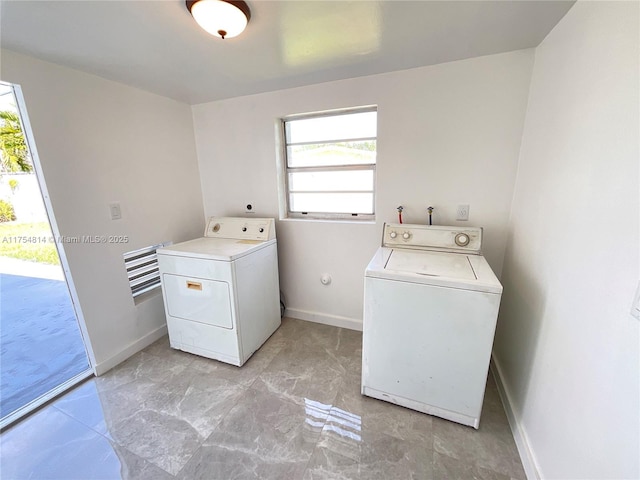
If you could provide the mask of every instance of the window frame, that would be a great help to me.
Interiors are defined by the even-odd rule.
[[[282,204],[282,217],[292,219],[325,220],[368,222],[375,221],[376,191],[377,178],[376,174],[377,164],[377,144],[378,138],[376,125],[376,137],[351,138],[332,141],[288,143],[286,124],[291,121],[327,117],[333,117],[358,113],[376,112],[376,124],[378,108],[376,104],[360,107],[354,107],[320,112],[291,115],[281,118],[279,127],[281,139],[281,165],[280,172],[282,176],[281,186],[282,190],[281,200]],[[352,171],[371,171],[373,175],[372,200],[372,213],[297,212],[291,210],[289,177],[289,173],[304,172],[334,172],[337,171],[341,172]],[[292,145],[315,144],[327,143],[325,144],[365,140],[376,140],[376,161],[372,164],[356,164],[302,167],[288,167],[288,147]],[[313,193],[370,193],[366,191],[319,191]]]

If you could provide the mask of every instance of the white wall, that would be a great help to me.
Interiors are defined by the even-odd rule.
[[[531,72],[533,51],[526,50],[421,68],[254,95],[193,106],[193,112],[205,210],[207,215],[243,215],[246,203],[253,203],[257,215],[279,217],[275,126],[278,119],[286,115],[373,104],[378,105],[378,146],[376,224],[341,223],[287,220],[278,222],[277,231],[279,246],[281,286],[286,295],[288,311],[293,316],[361,328],[364,269],[380,243],[383,222],[396,222],[396,206],[404,205],[404,222],[427,223],[427,206],[435,206],[434,224],[465,224],[485,227],[485,253],[496,273],[500,274],[506,239],[506,232]],[[454,222],[457,203],[470,203],[470,222]],[[329,273],[334,280],[328,287],[320,284],[321,273]]]
[[[161,296],[157,294],[136,306],[131,296],[122,257],[123,252],[168,240],[181,241],[200,235],[204,227],[202,204],[195,150],[191,110],[189,106],[94,76],[3,50],[0,79],[21,85],[60,234],[67,236],[98,235],[129,235],[130,241],[125,244],[67,244],[65,249],[80,302],[98,371],[104,371],[144,346],[166,330]],[[122,220],[110,221],[108,203],[121,202]]]
[[[537,49],[502,280],[505,287],[494,352],[514,415],[542,479],[587,479],[640,478],[639,321],[629,314],[639,275],[639,55],[638,2],[578,2]]]

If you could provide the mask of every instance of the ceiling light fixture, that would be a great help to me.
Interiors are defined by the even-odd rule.
[[[235,37],[244,31],[251,16],[249,8],[246,2],[242,1],[224,0],[186,0],[186,6],[198,24],[207,32],[223,39]]]

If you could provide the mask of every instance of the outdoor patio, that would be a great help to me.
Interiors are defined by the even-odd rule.
[[[0,257],[0,417],[4,417],[69,379],[89,368],[86,354],[67,287],[60,266],[43,264],[4,257]]]

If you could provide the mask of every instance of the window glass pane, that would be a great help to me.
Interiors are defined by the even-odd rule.
[[[289,189],[296,192],[305,191],[367,191],[372,192],[374,188],[374,172],[371,170],[358,170],[356,171],[332,171],[310,172],[297,172],[289,173]]]
[[[353,213],[364,214],[373,214],[373,193],[327,193],[323,194],[317,193],[290,193],[290,209],[294,212],[323,213],[342,213],[349,214]]]
[[[375,138],[377,135],[377,112],[366,112],[327,116],[296,120],[290,120],[285,122],[287,144],[293,143],[337,141],[342,140],[362,138]]]
[[[288,166],[294,168],[298,167],[321,166],[351,165],[372,164],[376,164],[376,140],[352,142],[346,142],[327,144],[312,144],[293,146],[287,146],[287,158]]]

